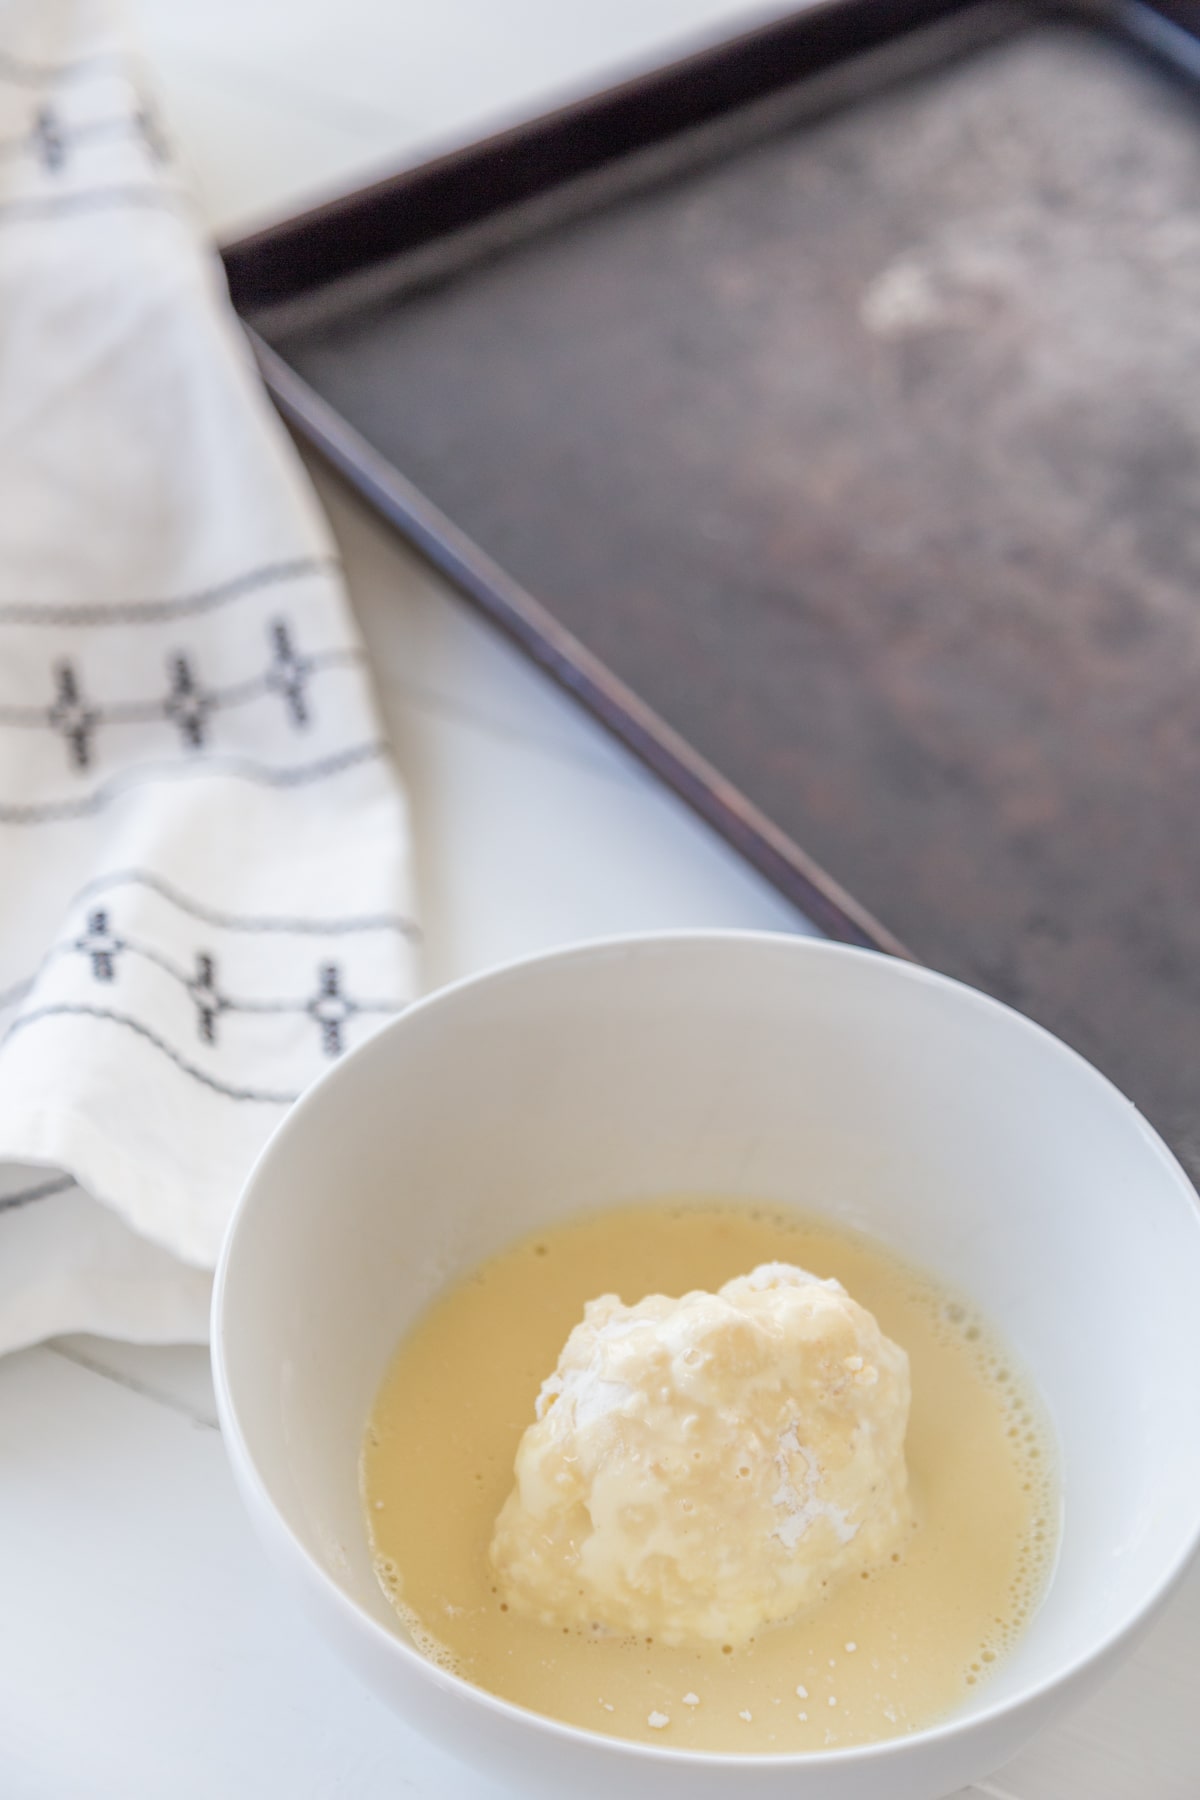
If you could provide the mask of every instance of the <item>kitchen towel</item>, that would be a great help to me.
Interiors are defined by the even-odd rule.
[[[211,1270],[240,1184],[266,1138],[312,1079],[407,1002],[415,979],[406,810],[328,534],[293,448],[265,398],[184,177],[110,14],[101,0],[0,0],[0,1350],[79,1329],[154,1341],[203,1337]]]

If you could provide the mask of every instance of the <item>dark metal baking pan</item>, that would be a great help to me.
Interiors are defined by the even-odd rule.
[[[368,498],[834,937],[914,954],[1014,1002],[1096,1059],[1200,1169],[1200,706],[1200,108],[1188,66],[1196,8],[842,2],[815,7],[228,247],[229,280],[282,410]]]

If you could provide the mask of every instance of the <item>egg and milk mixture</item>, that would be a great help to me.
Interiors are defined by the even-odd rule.
[[[705,1202],[614,1209],[541,1232],[501,1253],[440,1297],[401,1344],[376,1399],[363,1448],[362,1487],[376,1570],[415,1643],[431,1659],[507,1700],[584,1728],[684,1749],[773,1753],[824,1749],[902,1734],[948,1714],[994,1667],[1034,1609],[1055,1553],[1057,1510],[1047,1433],[1035,1400],[969,1307],[868,1239],[789,1211]]]

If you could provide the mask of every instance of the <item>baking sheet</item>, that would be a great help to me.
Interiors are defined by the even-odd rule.
[[[354,290],[255,320],[284,360],[446,515],[744,794],[831,871],[923,959],[1017,1004],[1080,1047],[1134,1096],[1192,1165],[1200,1169],[1200,841],[1194,823],[1200,756],[1200,616],[1200,111],[1190,82],[1098,20],[989,6],[985,27],[819,104],[777,102],[770,125],[631,185],[618,171],[573,204],[400,259]]]

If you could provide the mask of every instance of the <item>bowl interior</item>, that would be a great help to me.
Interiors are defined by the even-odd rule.
[[[464,985],[411,1012],[346,1061],[292,1115],[256,1171],[229,1244],[218,1329],[231,1410],[262,1484],[291,1530],[361,1608],[401,1633],[369,1567],[356,1484],[361,1431],[382,1371],[400,1335],[442,1285],[528,1229],[610,1203],[689,1193],[786,1201],[868,1231],[971,1295],[1035,1378],[1058,1431],[1065,1510],[1062,1552],[1046,1601],[1014,1653],[965,1711],[1050,1679],[1131,1620],[1185,1552],[1200,1517],[1200,1217],[1186,1180],[1129,1102],[1046,1034],[970,991],[882,958],[789,939],[726,936],[649,940],[574,951]]]

